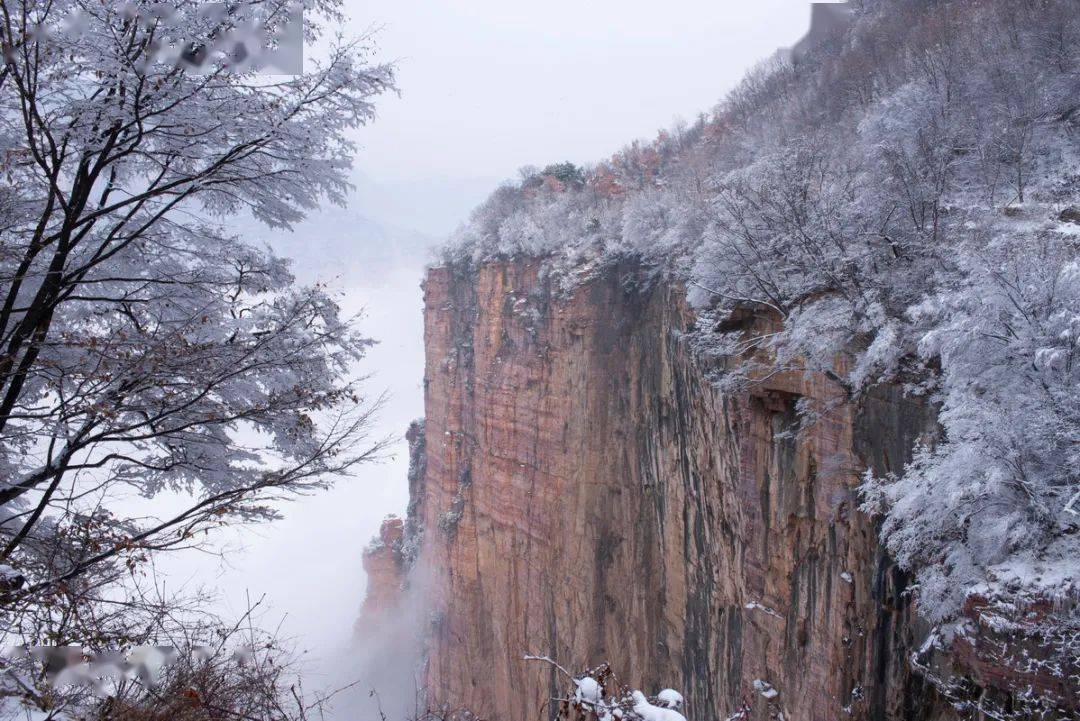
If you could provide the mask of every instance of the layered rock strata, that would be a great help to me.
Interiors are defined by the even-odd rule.
[[[684,692],[688,718],[811,721],[955,718],[952,710],[910,662],[927,634],[912,611],[907,576],[883,553],[873,521],[858,509],[861,478],[868,469],[878,474],[901,470],[917,441],[937,433],[933,409],[884,386],[852,402],[829,376],[786,371],[765,375],[746,392],[728,396],[717,392],[686,342],[696,320],[679,285],[653,280],[633,265],[609,267],[563,292],[537,260],[507,260],[472,269],[434,268],[425,283],[426,425],[410,520],[429,603],[424,685],[429,701],[468,707],[484,718],[514,721],[554,716],[565,684],[552,666],[524,661],[525,654],[546,654],[575,669],[609,662],[621,679],[652,693],[668,685]],[[770,320],[751,316],[741,322],[746,333],[767,332]],[[837,357],[835,371],[842,376],[846,359]]]

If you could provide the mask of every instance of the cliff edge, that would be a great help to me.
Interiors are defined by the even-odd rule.
[[[784,373],[762,379],[744,394],[725,396],[715,391],[684,340],[695,320],[678,285],[650,281],[634,266],[614,266],[566,293],[558,292],[538,260],[490,262],[471,272],[448,266],[431,270],[425,283],[426,397],[425,479],[414,486],[415,526],[423,532],[418,561],[428,579],[432,607],[424,678],[429,700],[467,707],[490,719],[554,718],[563,683],[551,668],[524,661],[526,653],[547,654],[574,669],[609,661],[621,678],[654,692],[666,684],[683,690],[693,718],[793,719],[935,719],[945,707],[906,660],[923,640],[905,594],[907,579],[881,550],[872,521],[857,509],[861,473],[899,471],[918,437],[935,432],[934,411],[885,387],[851,405],[825,376]]]

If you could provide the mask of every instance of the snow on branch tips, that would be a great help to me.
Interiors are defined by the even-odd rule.
[[[373,120],[375,98],[394,89],[393,68],[372,62],[368,39],[333,41],[306,72],[274,79],[211,54],[199,64],[163,61],[158,50],[183,39],[194,52],[240,28],[279,29],[293,14],[293,0],[230,3],[228,13],[201,2],[152,3],[13,0],[2,5],[9,22],[0,24],[4,58],[0,92],[0,343],[0,608],[13,622],[4,629],[14,637],[53,638],[53,624],[64,623],[63,638],[124,637],[123,623],[107,631],[96,620],[115,616],[88,609],[113,585],[138,577],[161,552],[197,545],[221,525],[274,519],[279,501],[319,489],[378,454],[383,443],[367,436],[379,398],[366,397],[351,368],[370,344],[323,285],[302,286],[259,237],[240,237],[231,229],[249,216],[267,226],[290,227],[325,202],[344,202],[353,151],[352,130]],[[341,17],[339,0],[325,0],[305,8],[303,35],[312,40]],[[150,500],[166,494],[179,500],[158,518]]]
[[[562,674],[568,683],[565,687],[568,691],[564,696],[550,700],[558,705],[560,719],[584,718],[602,721],[687,721],[683,715],[684,701],[683,695],[673,689],[663,689],[652,697],[647,696],[640,690],[621,684],[608,663],[573,676],[569,671],[548,656],[526,655],[523,660],[545,663]]]

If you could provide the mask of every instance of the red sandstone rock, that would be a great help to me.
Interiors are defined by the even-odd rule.
[[[363,565],[367,580],[367,592],[356,627],[357,636],[363,638],[378,633],[379,629],[401,608],[406,580],[406,569],[401,557],[401,545],[404,534],[404,521],[398,517],[390,516],[383,521],[377,539],[364,550]]]
[[[548,654],[572,669],[610,662],[620,679],[652,693],[669,686],[684,692],[688,719],[715,721],[749,706],[750,718],[798,721],[945,719],[955,715],[907,662],[926,634],[910,608],[906,577],[880,549],[874,524],[859,509],[857,487],[866,468],[882,473],[901,469],[918,437],[936,432],[933,410],[886,387],[850,404],[835,383],[820,374],[778,373],[762,379],[752,392],[726,397],[716,392],[682,340],[694,321],[680,289],[663,283],[645,284],[632,267],[612,268],[563,296],[552,288],[535,261],[489,263],[467,277],[449,268],[432,269],[425,284],[426,455],[422,481],[413,480],[413,525],[423,533],[418,564],[430,586],[431,624],[425,680],[429,700],[468,707],[492,721],[545,718],[548,701],[565,689],[552,668],[522,661],[526,653]],[[382,556],[371,559],[376,610],[391,600],[380,591],[392,576]],[[800,401],[820,417],[810,425],[801,424],[795,410]],[[767,330],[768,320],[747,317],[748,331]],[[768,699],[754,687],[779,691]]]

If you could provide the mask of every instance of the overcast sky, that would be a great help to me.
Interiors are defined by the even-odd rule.
[[[425,258],[414,230],[438,240],[498,183],[524,165],[567,160],[583,164],[604,158],[628,142],[710,109],[755,62],[798,40],[808,29],[810,5],[802,0],[668,0],[662,3],[630,0],[349,0],[349,34],[379,25],[379,58],[398,62],[401,98],[384,98],[376,124],[359,131],[358,188],[348,208],[316,214],[290,237],[273,240],[282,252],[296,256],[300,278],[334,281],[346,294],[346,309],[367,308],[364,330],[380,341],[364,364],[369,390],[391,393],[377,434],[402,434],[409,420],[422,415],[423,359],[420,278]],[[397,461],[368,469],[331,491],[285,508],[286,519],[250,535],[230,535],[228,540],[245,545],[222,565],[212,558],[192,557],[171,564],[173,578],[211,584],[222,593],[225,611],[241,611],[246,594],[265,596],[274,609],[264,623],[271,626],[286,615],[283,630],[318,655],[350,633],[363,594],[362,550],[388,512],[402,513],[407,500],[404,447],[399,443]],[[403,239],[397,252],[387,252],[395,238]]]
[[[680,117],[689,120],[710,108],[740,79],[750,65],[782,46],[793,45],[808,29],[810,10],[806,0],[542,0],[351,0],[352,29],[355,33],[369,25],[380,26],[380,57],[398,61],[402,97],[382,103],[378,123],[362,132],[361,168],[373,177],[391,180],[430,177],[510,177],[523,165],[568,160],[583,164],[601,159],[635,138],[651,136]]]

